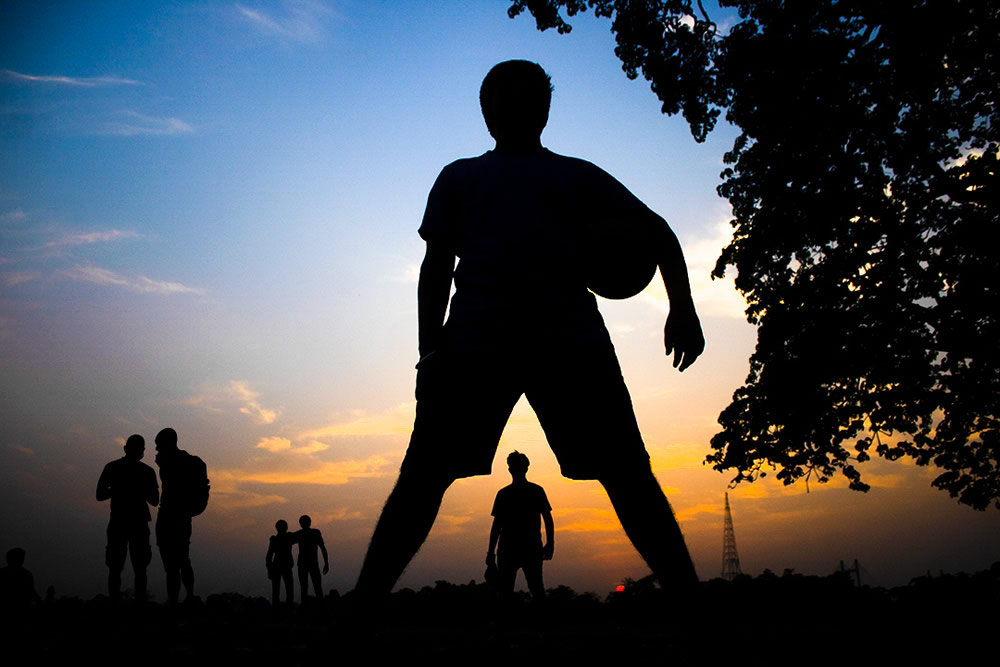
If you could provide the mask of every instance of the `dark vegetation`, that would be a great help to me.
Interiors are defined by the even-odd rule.
[[[321,661],[347,665],[401,663],[535,664],[557,660],[562,664],[610,664],[637,659],[673,664],[735,664],[758,665],[892,661],[912,660],[916,664],[960,664],[993,650],[1000,605],[1000,562],[987,572],[917,578],[904,587],[890,589],[857,587],[846,572],[824,577],[800,575],[788,570],[780,576],[767,571],[755,578],[743,575],[731,583],[718,579],[701,583],[697,600],[681,604],[647,578],[628,582],[625,590],[601,599],[592,593],[578,594],[564,585],[550,590],[546,609],[532,605],[526,593],[517,595],[508,614],[499,618],[487,584],[457,585],[442,581],[418,591],[403,589],[393,594],[384,608],[370,614],[360,614],[351,595],[330,594],[320,605],[299,606],[294,614],[275,617],[267,601],[234,593],[210,595],[202,602],[174,609],[157,603],[112,605],[103,595],[92,600],[51,599],[6,622],[5,652],[22,646],[37,664],[75,664],[84,659],[98,659],[101,664],[159,665],[244,664],[302,665]]]

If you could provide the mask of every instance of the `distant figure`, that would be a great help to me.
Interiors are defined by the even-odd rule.
[[[513,479],[511,484],[503,488],[497,493],[492,511],[493,521],[490,533],[488,554],[486,560],[488,566],[497,565],[497,591],[506,598],[513,591],[518,569],[522,570],[532,596],[537,601],[545,598],[542,571],[542,560],[552,560],[554,549],[554,527],[550,504],[542,486],[526,481],[526,474],[530,463],[527,456],[515,450],[507,458],[508,469]],[[543,547],[539,530],[540,520],[544,523],[546,540]]]
[[[326,575],[329,571],[328,554],[320,530],[311,528],[311,519],[308,515],[304,515],[299,518],[300,530],[293,534],[293,539],[298,545],[298,576],[300,584],[302,600],[304,604],[308,594],[308,582],[310,578],[317,598],[322,600],[323,596],[317,551],[321,551],[324,562],[322,573]]]
[[[0,611],[2,611],[4,622],[17,621],[20,615],[28,610],[32,602],[39,602],[40,598],[35,589],[33,575],[23,565],[26,555],[25,550],[21,548],[12,548],[6,552],[6,566],[0,569]]]
[[[194,574],[189,554],[193,517],[203,512],[207,505],[210,489],[206,466],[200,458],[178,448],[176,432],[171,428],[165,428],[156,435],[156,462],[159,466],[162,485],[162,496],[156,524],[157,543],[166,573],[168,601],[173,606],[178,600],[180,587],[183,582],[187,600],[194,595]]]
[[[147,585],[147,568],[152,558],[149,525],[151,518],[149,506],[157,506],[159,499],[159,490],[156,475],[152,468],[140,461],[144,457],[145,443],[142,435],[134,434],[129,437],[124,446],[124,457],[110,462],[105,466],[97,484],[96,497],[98,501],[111,500],[111,515],[107,530],[106,563],[109,570],[108,581],[109,597],[115,601],[120,600],[121,576],[127,553],[130,557],[135,579],[135,600],[145,602]]]
[[[268,576],[272,583],[272,609],[279,609],[281,581],[285,583],[287,607],[292,608],[294,601],[294,593],[292,569],[294,563],[292,553],[292,546],[294,542],[294,535],[288,532],[288,523],[283,520],[278,520],[275,525],[277,534],[269,538],[269,546],[266,556],[266,565]]]
[[[690,590],[698,580],[678,524],[652,471],[611,340],[588,286],[608,266],[624,267],[610,278],[626,274],[631,264],[602,255],[602,244],[591,243],[592,233],[614,240],[638,235],[642,242],[623,245],[629,253],[660,270],[671,305],[664,332],[665,352],[674,354],[673,365],[683,372],[704,351],[704,340],[693,302],[682,250],[671,228],[615,179],[588,161],[554,154],[541,145],[541,133],[547,122],[552,89],[549,77],[539,65],[524,60],[498,63],[485,77],[478,96],[486,125],[496,142],[495,150],[445,166],[432,188],[419,232],[427,244],[418,282],[419,352],[416,419],[399,477],[376,525],[356,588],[367,599],[387,594],[429,534],[445,491],[456,478],[489,474],[500,436],[515,404],[526,395],[567,478],[599,481],[604,486],[628,536],[663,585]],[[622,289],[615,296],[635,293]]]

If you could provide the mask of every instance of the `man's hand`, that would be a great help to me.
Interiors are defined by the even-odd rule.
[[[666,355],[674,354],[673,367],[682,372],[692,365],[705,349],[705,342],[698,317],[693,306],[671,308],[664,329],[664,339]]]
[[[490,567],[494,567],[496,563],[496,558],[494,552],[489,552],[486,557],[486,564]]]
[[[547,561],[552,560],[554,551],[554,546],[551,542],[546,544],[543,548],[542,553],[542,560]]]
[[[324,575],[328,574],[329,570],[329,566],[328,563],[324,563],[323,572]]]

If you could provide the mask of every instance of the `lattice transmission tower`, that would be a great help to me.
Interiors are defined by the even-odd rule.
[[[723,551],[722,578],[728,581],[732,581],[736,576],[742,574],[735,538],[733,523],[727,492],[725,496],[724,530]]]

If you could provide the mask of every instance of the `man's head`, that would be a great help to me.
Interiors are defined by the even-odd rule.
[[[16,547],[6,551],[6,562],[9,567],[21,567],[25,560],[26,553],[24,549]]]
[[[287,532],[288,528],[288,523],[284,520],[278,520],[275,525],[276,530],[280,534]]]
[[[124,450],[125,456],[130,459],[137,460],[142,459],[144,454],[145,444],[144,438],[141,435],[133,434],[125,441]]]
[[[171,452],[177,450],[177,434],[175,430],[169,427],[161,430],[155,438],[156,452]]]
[[[515,450],[508,455],[507,460],[507,464],[510,472],[514,477],[525,476],[530,464],[527,456]]]
[[[489,132],[498,142],[534,140],[540,137],[548,119],[552,90],[551,79],[540,65],[526,60],[510,60],[495,65],[483,80],[480,91],[480,105]]]
[[[302,515],[299,519],[299,524],[301,528],[306,529],[311,526],[311,517],[307,515]]]

